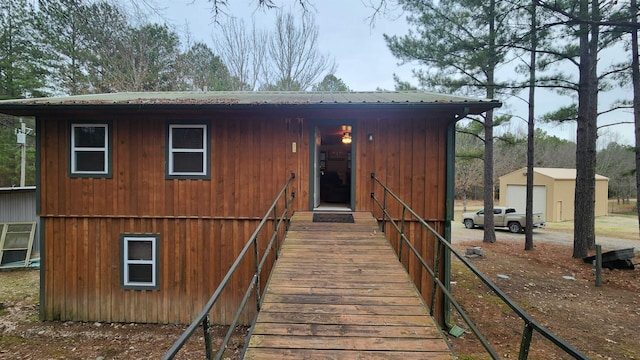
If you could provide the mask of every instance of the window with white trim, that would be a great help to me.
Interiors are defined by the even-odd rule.
[[[71,125],[70,167],[70,175],[80,177],[105,177],[110,176],[110,153],[109,124],[76,123]]]
[[[121,273],[122,285],[124,289],[158,289],[158,283],[159,242],[159,235],[121,235],[121,242],[122,269]]]
[[[167,162],[167,176],[170,178],[207,178],[209,174],[209,157],[208,144],[207,125],[203,124],[170,124],[168,131]]]

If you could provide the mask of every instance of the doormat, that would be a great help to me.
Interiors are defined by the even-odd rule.
[[[321,222],[344,223],[354,223],[354,218],[352,214],[347,214],[325,213],[313,213],[313,222]]]

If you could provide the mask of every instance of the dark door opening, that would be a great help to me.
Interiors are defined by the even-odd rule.
[[[352,126],[348,125],[336,125],[326,126],[316,126],[316,145],[315,149],[317,162],[315,168],[316,173],[314,210],[352,210],[352,153],[353,149]]]

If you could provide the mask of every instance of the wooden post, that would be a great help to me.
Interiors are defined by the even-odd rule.
[[[26,169],[26,125],[22,118],[19,118],[21,127],[19,134],[19,141],[21,149],[21,164],[20,183],[20,187],[25,187],[26,183],[25,181]]]
[[[596,245],[596,273],[595,286],[597,287],[601,287],[602,285],[602,254],[601,245]]]

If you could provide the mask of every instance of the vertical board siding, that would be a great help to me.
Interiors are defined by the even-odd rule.
[[[360,120],[355,125],[358,130],[356,153],[357,158],[355,173],[357,185],[356,194],[356,210],[373,211],[376,217],[381,218],[382,214],[376,209],[369,194],[375,190],[370,175],[373,171],[377,177],[418,213],[426,219],[435,219],[444,220],[446,193],[446,129],[449,122],[445,117],[436,122],[433,118],[423,116],[399,121],[392,117],[387,119],[379,118],[374,121],[370,119]],[[401,213],[400,206],[389,201],[390,211],[398,217]],[[375,139],[371,142],[367,140],[367,134],[372,134]],[[380,186],[375,186],[376,194],[382,194]]]
[[[429,266],[431,270],[435,270],[435,256],[437,241],[434,235],[422,227],[422,225],[415,221],[406,221],[404,230],[407,237],[416,250]],[[402,263],[407,270],[417,289],[420,292],[428,306],[431,306],[431,299],[433,287],[433,279],[429,273],[422,267],[423,266],[405,243],[402,250]],[[387,224],[386,236],[390,241],[397,254],[400,239],[398,234],[393,228],[391,224]],[[438,288],[434,317],[442,324],[443,316],[441,309],[441,292]],[[437,232],[441,234],[444,230],[444,225],[440,222],[428,222],[431,227]],[[439,276],[442,281],[443,262],[441,257],[439,269]]]
[[[159,119],[150,126],[150,122],[125,119],[113,122],[112,178],[68,178],[68,152],[67,141],[69,129],[69,121],[43,121],[46,138],[42,143],[42,186],[48,190],[42,192],[42,215],[59,215],[125,216],[141,217],[162,216],[187,217],[261,217],[292,172],[299,172],[297,168],[290,168],[295,162],[290,160],[292,155],[286,125],[283,120],[241,119],[208,122],[211,139],[211,179],[165,179],[165,140],[168,122]],[[61,141],[48,141],[57,138]]]
[[[382,200],[383,192],[379,185],[374,186],[370,177],[371,171],[408,205],[425,219],[440,235],[444,235],[444,228],[446,204],[446,155],[447,127],[450,120],[446,117],[434,118],[424,114],[411,117],[404,116],[401,122],[395,117],[360,120],[356,124],[358,132],[356,152],[357,159],[355,172],[359,186],[356,196],[356,210],[372,211],[379,220],[382,214],[369,196],[374,189],[377,197]],[[435,266],[436,238],[415,221],[405,223],[405,231],[413,245],[431,267]],[[428,274],[414,256],[409,254],[409,248],[404,246],[402,262],[425,300],[430,306],[433,283]],[[387,224],[387,236],[394,248],[398,250],[399,238],[391,224]],[[395,219],[400,219],[402,215],[401,206],[389,197],[388,203],[390,211]],[[441,292],[436,298],[436,319],[442,320],[441,303]],[[368,141],[367,134],[373,134],[374,141]],[[407,213],[405,220],[412,217]],[[441,262],[440,275],[443,269]]]
[[[48,305],[45,309],[45,320],[61,320],[131,322],[189,323],[201,310],[222,279],[258,224],[259,221],[183,219],[179,221],[168,219],[143,219],[134,221],[127,219],[52,218],[47,220],[46,247],[48,263],[44,288]],[[160,263],[158,269],[160,286],[158,290],[126,290],[121,288],[119,236],[124,233],[147,234],[158,234],[160,241]],[[219,303],[212,312],[215,322],[226,323],[232,319],[234,312],[248,285],[250,277],[254,270],[254,259],[252,251],[242,263],[237,275],[233,276],[229,288],[224,291]],[[215,245],[226,238],[234,238],[232,249],[226,249],[225,253]],[[217,227],[229,230],[220,233],[220,237],[208,237],[209,229]],[[241,321],[250,321],[254,307],[250,304]],[[260,248],[262,254],[269,236],[261,236]],[[262,284],[264,288],[268,268],[263,271]],[[263,234],[268,234],[273,227],[268,223]],[[62,228],[66,232],[63,238],[56,236]],[[88,261],[78,261],[79,257]]]
[[[288,134],[284,121],[260,118],[235,118],[208,122],[211,139],[211,180],[187,180],[165,179],[165,142],[168,116],[141,122],[136,116],[122,116],[112,122],[112,178],[69,178],[68,173],[68,144],[70,122],[65,119],[46,119],[42,121],[41,162],[41,213],[46,219],[45,245],[46,257],[44,276],[44,318],[50,320],[182,323],[189,323],[201,309],[214,291],[264,214],[291,173],[300,171],[287,165],[298,163],[290,157],[291,144],[273,141],[282,134]],[[120,285],[120,257],[119,238],[122,233],[160,234],[160,290],[123,290]],[[229,323],[245,290],[255,265],[251,254],[242,266],[212,312],[213,322]],[[248,322],[252,315],[252,309],[245,311],[242,321]],[[294,139],[299,139],[297,126],[290,131]],[[185,117],[201,121],[202,115]],[[264,286],[267,277],[265,272],[261,280]],[[262,242],[270,239],[265,236],[261,236]],[[263,231],[270,231],[271,223]],[[267,244],[260,244],[262,252]]]
[[[357,211],[373,211],[376,217],[381,217],[370,196],[371,192],[382,193],[369,176],[373,172],[416,211],[432,221],[440,233],[444,229],[446,174],[446,129],[452,117],[408,111],[373,111],[361,110],[254,111],[191,111],[156,113],[131,112],[115,113],[85,113],[79,118],[57,116],[42,119],[40,150],[40,214],[45,220],[44,238],[45,246],[43,316],[49,320],[186,323],[193,319],[213,292],[292,172],[297,175],[289,190],[297,192],[292,210],[308,210],[311,177],[309,159],[312,119],[349,119],[354,124],[355,150],[352,169],[356,184],[355,205]],[[210,140],[210,179],[165,179],[167,122],[190,120],[207,123]],[[81,121],[110,121],[112,128],[112,178],[69,178],[68,173],[68,147],[71,118]],[[120,257],[119,238],[122,233],[160,234],[160,288],[156,290],[123,290],[120,285]],[[252,255],[241,267],[239,272],[212,311],[212,321],[228,324],[243,294],[254,267]],[[430,262],[434,257],[434,240],[411,225],[408,230],[417,234],[416,245]],[[409,272],[425,298],[430,299],[430,284],[423,281],[423,269],[408,259]],[[263,233],[260,238],[261,253],[265,249],[269,236]],[[251,319],[253,310],[247,310],[242,317],[246,323]],[[400,214],[400,207],[395,204],[390,208],[397,218]],[[266,285],[268,268],[260,279],[262,288]],[[397,237],[389,239],[397,248]],[[367,134],[373,134],[374,141],[368,141]]]

